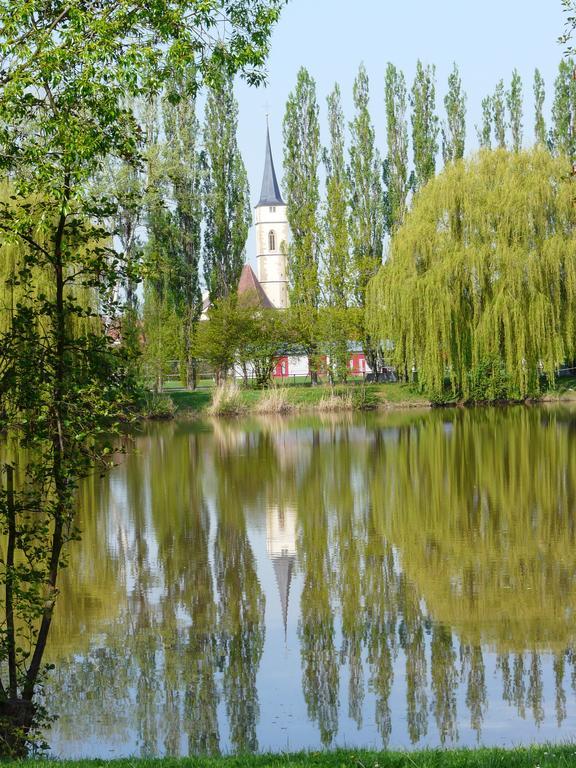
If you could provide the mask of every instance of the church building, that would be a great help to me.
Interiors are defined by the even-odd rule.
[[[256,248],[258,280],[273,306],[279,309],[288,308],[288,284],[287,263],[288,229],[287,208],[282,198],[276,176],[271,149],[269,130],[267,129],[264,171],[260,198],[255,210]]]
[[[286,205],[282,198],[273,162],[269,132],[267,128],[264,170],[260,198],[255,210],[256,250],[257,276],[249,265],[244,266],[238,287],[239,295],[254,290],[262,305],[278,309],[286,309],[289,303],[288,294],[287,251],[289,230]],[[262,301],[262,291],[266,298]]]
[[[289,305],[288,278],[288,261],[287,254],[289,235],[289,227],[287,213],[287,206],[282,197],[275,170],[268,126],[267,128],[263,178],[259,200],[255,208],[256,254],[257,275],[248,263],[243,268],[238,286],[238,296],[249,294],[257,300],[259,305],[265,308],[286,309]],[[307,356],[291,356],[279,358],[274,373],[276,378],[310,375]],[[354,351],[350,356],[350,375],[360,375],[370,371],[362,352]]]

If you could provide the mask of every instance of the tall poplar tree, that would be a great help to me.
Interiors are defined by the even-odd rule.
[[[506,148],[506,101],[504,83],[501,79],[497,84],[491,102],[495,141],[499,148]]]
[[[292,315],[297,326],[297,331],[309,356],[312,380],[316,382],[318,365],[317,354],[316,318],[320,295],[319,278],[320,233],[319,210],[319,185],[320,139],[315,81],[304,67],[298,71],[296,86],[289,95],[283,122],[284,156],[284,185],[286,194],[287,212],[291,233],[291,240],[288,246],[288,266]]]
[[[545,99],[545,85],[544,80],[538,68],[536,68],[534,74],[533,92],[534,94],[534,132],[536,143],[546,147],[547,139],[546,126],[543,111],[543,107]]]
[[[161,137],[161,103],[158,98],[147,102],[144,109],[144,124],[146,139],[145,163],[146,169],[146,185],[145,212],[146,242],[144,250],[144,293],[143,320],[144,340],[143,359],[146,383],[151,384],[156,392],[161,392],[169,361],[178,358],[177,327],[178,323],[171,283],[174,251],[173,246],[172,206],[173,202],[170,198],[164,153],[165,147]]]
[[[350,248],[348,229],[348,208],[349,188],[345,160],[345,126],[339,85],[335,84],[334,89],[327,98],[330,145],[325,154],[326,178],[326,207],[324,223],[324,273],[325,299],[328,306],[338,308],[347,308],[350,299],[351,277]]]
[[[483,98],[481,103],[482,113],[482,122],[480,128],[476,127],[477,134],[480,147],[484,149],[491,149],[492,133],[492,99],[489,95]]]
[[[384,223],[383,192],[382,187],[382,165],[379,152],[375,145],[375,133],[369,111],[369,80],[365,67],[361,65],[354,83],[353,96],[356,113],[350,125],[351,138],[349,172],[351,193],[350,228],[354,269],[355,299],[357,306],[363,309],[365,305],[366,290],[368,283],[378,270],[382,262]],[[368,335],[362,332],[363,349],[370,368],[375,372],[378,368],[378,350]]]
[[[201,191],[200,128],[195,109],[195,100],[188,81],[183,80],[172,84],[163,102],[163,118],[166,143],[164,155],[165,169],[171,201],[169,221],[170,225],[171,266],[170,287],[177,315],[181,321],[180,334],[180,358],[187,388],[195,387],[195,366],[192,350],[195,327],[200,318],[202,303],[200,284],[199,264],[201,249],[202,198]]]
[[[204,213],[205,223],[203,257],[204,278],[212,301],[225,297],[236,290],[245,257],[245,245],[251,221],[250,197],[247,174],[237,142],[238,106],[233,91],[233,80],[228,78],[208,91],[205,111],[203,162],[204,168]]]
[[[103,175],[102,186],[106,185],[106,191],[114,197],[114,215],[111,222],[111,226],[128,263],[129,268],[122,286],[125,296],[125,311],[136,312],[138,304],[136,267],[140,260],[142,245],[139,235],[139,228],[142,223],[145,201],[144,179],[140,168],[128,162],[118,162],[109,166]]]
[[[409,190],[408,159],[407,91],[404,73],[389,62],[386,69],[385,88],[385,97],[387,132],[387,155],[386,159],[388,215],[387,228],[389,232],[395,231],[403,222],[407,206],[406,200]]]
[[[296,88],[289,94],[283,123],[285,183],[288,215],[292,238],[289,250],[289,263],[291,304],[317,307],[319,296],[318,268],[319,246],[319,226],[318,217],[319,195],[319,182],[318,169],[320,158],[319,123],[315,81],[304,67],[298,71]]]
[[[418,59],[415,78],[412,88],[411,96],[412,116],[412,139],[414,159],[416,189],[420,189],[435,173],[436,155],[438,151],[438,118],[436,114],[435,91],[435,65],[424,66]]]
[[[576,82],[573,78],[575,62],[571,59],[562,59],[559,64],[558,73],[555,81],[554,98],[552,109],[552,128],[551,132],[554,152],[559,155],[566,155],[571,159],[575,156],[576,142],[576,133],[573,129],[576,124]]]
[[[514,68],[510,88],[506,95],[506,101],[509,116],[512,144],[512,150],[516,152],[520,151],[522,144],[523,131],[522,118],[522,83],[520,75],[518,71]]]
[[[382,166],[379,152],[375,144],[375,133],[369,111],[369,78],[362,64],[354,83],[353,96],[356,113],[350,125],[351,138],[349,172],[351,191],[351,204],[350,227],[355,274],[356,291],[356,300],[359,306],[364,307],[366,286],[371,277],[376,273],[382,261],[383,241],[383,211]]]
[[[349,202],[349,183],[345,160],[345,124],[339,85],[335,84],[334,88],[327,98],[330,145],[324,152],[324,162],[326,170],[326,197],[323,233],[323,298],[326,306],[322,313],[321,333],[330,359],[329,372],[331,379],[345,380],[347,375],[348,353],[348,308],[350,304],[353,281],[348,224]]]
[[[444,99],[444,103],[447,117],[446,122],[442,127],[442,150],[444,164],[460,159],[464,156],[466,129],[466,95],[462,89],[461,77],[457,66],[455,62],[452,71],[448,79],[448,91]]]
[[[127,355],[133,376],[139,377],[140,347],[140,334],[138,286],[143,250],[142,231],[145,215],[145,203],[146,199],[145,178],[141,167],[125,161],[107,162],[97,186],[101,188],[102,193],[111,196],[113,200],[113,213],[108,224],[125,256],[126,270],[117,288],[124,298],[124,304],[119,321],[122,345]]]

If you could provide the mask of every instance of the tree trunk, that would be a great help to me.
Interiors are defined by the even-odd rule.
[[[184,347],[184,351],[186,374],[186,389],[193,391],[196,389],[196,361],[193,352],[193,343],[194,323],[191,315],[191,311],[189,308],[186,318],[184,333]]]
[[[65,440],[66,406],[65,397],[66,375],[66,333],[67,313],[64,294],[65,280],[63,261],[63,244],[66,215],[65,211],[69,197],[69,179],[67,175],[64,182],[65,197],[54,239],[54,249],[55,315],[53,320],[55,343],[54,358],[55,356],[52,415],[52,460],[50,470],[54,487],[55,499],[53,517],[53,527],[49,566],[46,587],[46,602],[34,650],[23,687],[22,698],[28,702],[32,702],[52,619],[60,560],[64,539],[64,527],[70,504],[66,460],[67,445]]]
[[[31,701],[15,698],[0,700],[0,758],[24,758],[28,756],[28,741],[27,737],[34,723],[35,708]]]
[[[194,391],[197,387],[197,377],[196,364],[194,358],[189,355],[186,360],[186,389],[190,391]]]
[[[8,537],[6,559],[5,603],[9,684],[8,691],[10,699],[17,699],[17,673],[13,594],[14,562],[14,556],[16,541],[16,515],[14,501],[14,470],[12,466],[6,465],[7,485],[7,501],[6,505],[8,521]]]
[[[319,383],[319,379],[318,372],[319,364],[317,353],[317,348],[315,344],[308,349],[308,356],[309,372],[312,386],[317,386]]]
[[[371,337],[367,336],[363,342],[363,349],[366,360],[371,370],[376,376],[377,381],[377,376],[380,371],[378,347],[374,347]]]

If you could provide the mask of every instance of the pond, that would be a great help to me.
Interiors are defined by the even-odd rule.
[[[118,756],[290,750],[340,746],[512,745],[574,738],[576,721],[576,409],[555,407],[397,412],[378,415],[148,424],[129,441],[112,474],[86,483],[81,490],[81,543],[72,543],[51,640],[50,658],[56,665],[47,690],[48,707],[59,715],[48,737],[57,756]]]

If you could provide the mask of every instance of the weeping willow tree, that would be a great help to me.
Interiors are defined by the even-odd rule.
[[[0,334],[9,332],[13,323],[13,319],[19,308],[24,307],[42,295],[51,301],[54,297],[54,289],[50,271],[39,263],[27,265],[25,247],[18,240],[9,240],[3,237],[0,241]],[[83,311],[67,318],[68,332],[73,336],[94,332],[101,326],[90,310],[98,308],[99,303],[97,290],[74,277],[75,267],[72,263],[67,270],[68,295]],[[9,183],[3,182],[0,186],[0,206],[10,206],[14,190]],[[29,285],[23,281],[20,274],[23,268],[30,269],[32,278]],[[36,234],[42,243],[45,239],[37,230]],[[107,245],[104,239],[102,246]],[[41,331],[41,323],[37,326]]]
[[[415,371],[423,390],[439,398],[446,396],[448,386],[452,394],[467,400],[521,398],[538,393],[545,382],[552,380],[559,364],[573,356],[576,324],[576,242],[573,237],[576,220],[575,191],[566,174],[567,162],[538,148],[529,152],[483,151],[471,159],[446,167],[415,199],[413,209],[391,243],[388,260],[370,285],[367,318],[372,333],[388,341],[394,362],[403,372]]]

